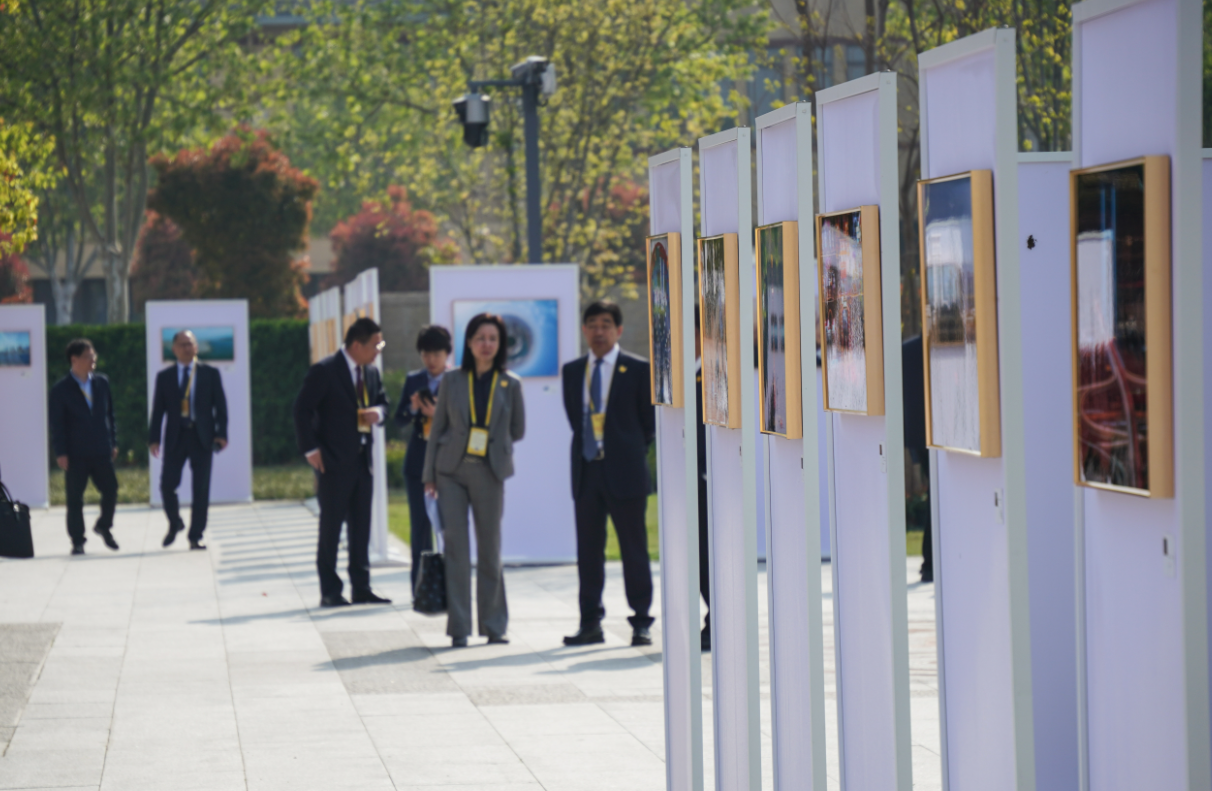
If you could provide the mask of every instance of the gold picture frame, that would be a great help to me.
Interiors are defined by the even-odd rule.
[[[1152,498],[1174,497],[1171,213],[1169,156],[1159,154],[1070,171],[1071,273],[1074,480],[1077,485]],[[1091,210],[1083,214],[1083,197]]]
[[[824,410],[833,412],[878,416],[885,415],[884,368],[881,262],[880,255],[879,210],[878,205],[865,205],[853,209],[817,214],[816,222],[821,359]],[[826,249],[826,230],[839,232],[850,240],[859,253],[863,337],[859,364],[854,366],[853,353],[832,353],[835,346],[829,339],[838,335],[837,328],[831,334],[829,324],[830,311],[826,255],[833,252]],[[861,394],[843,386],[844,382],[855,380],[861,371]],[[835,357],[835,377],[832,389],[829,371],[831,357]]]
[[[793,440],[803,438],[800,320],[799,235],[797,222],[785,221],[755,228],[759,389],[759,431]]]
[[[682,408],[684,404],[682,283],[680,233],[671,232],[646,237],[650,390],[651,401],[655,405]],[[654,261],[657,249],[664,249],[664,278],[658,262],[656,277],[654,281]],[[666,314],[664,318],[659,315],[662,302]],[[663,325],[668,322],[667,330]]]
[[[702,354],[702,393],[704,408],[704,423],[733,429],[742,427],[742,417],[740,378],[744,373],[741,369],[740,343],[738,233],[727,233],[721,235],[699,238],[697,266],[701,318],[700,331]]]
[[[988,458],[1001,456],[1000,385],[998,347],[996,267],[992,170],[976,170],[917,182],[921,274],[922,333],[927,445],[931,448]],[[935,369],[950,380],[945,388],[934,388]]]

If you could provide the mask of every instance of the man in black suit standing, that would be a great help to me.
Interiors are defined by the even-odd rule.
[[[422,553],[433,549],[432,527],[426,510],[423,478],[424,464],[431,423],[436,407],[436,399],[441,380],[446,371],[452,344],[450,332],[440,325],[428,325],[420,331],[417,342],[417,350],[421,356],[424,368],[408,373],[395,417],[398,423],[413,426],[402,468],[407,490],[410,514],[411,582],[415,594]]]
[[[49,417],[53,446],[58,467],[65,471],[67,511],[67,530],[72,543],[72,555],[84,554],[85,528],[83,513],[83,494],[90,477],[101,495],[101,514],[93,529],[109,548],[116,551],[120,548],[112,534],[118,487],[114,464],[118,451],[112,398],[107,376],[95,372],[97,356],[89,339],[75,339],[68,344],[66,353],[70,368],[69,373],[52,387],[49,397]]]
[[[321,608],[350,605],[342,594],[343,582],[335,570],[342,523],[347,523],[348,567],[353,604],[391,603],[371,590],[368,550],[371,522],[373,481],[372,468],[372,427],[385,421],[388,406],[379,371],[372,364],[384,344],[380,327],[370,318],[358,318],[347,330],[343,349],[310,367],[293,409],[298,448],[318,474],[318,497],[320,509],[317,566],[321,588]]]
[[[635,614],[628,619],[633,626],[632,646],[651,645],[649,613],[653,591],[647,542],[646,511],[650,485],[646,452],[655,435],[655,409],[651,402],[648,361],[621,350],[618,344],[624,326],[620,308],[610,300],[594,302],[584,312],[582,329],[591,353],[562,366],[564,404],[573,432],[571,452],[572,489],[575,502],[578,552],[580,627],[576,634],[564,638],[565,645],[585,645],[605,642],[600,622],[605,613],[602,598],[605,581],[606,522],[608,514],[614,524],[622,556],[626,597]]]
[[[162,499],[169,526],[162,545],[168,548],[185,526],[180,516],[177,491],[186,461],[190,464],[192,479],[191,519],[188,537],[191,551],[207,548],[201,543],[207,522],[213,454],[227,446],[227,406],[220,371],[197,360],[198,343],[191,330],[181,330],[174,335],[172,348],[177,361],[173,366],[164,369],[156,376],[148,435],[149,450],[153,456],[160,457],[163,423],[163,461],[160,484]]]

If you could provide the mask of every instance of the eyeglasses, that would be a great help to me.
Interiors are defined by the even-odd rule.
[[[378,342],[380,343],[375,344],[375,349],[378,351],[382,351],[386,345],[386,340]]]

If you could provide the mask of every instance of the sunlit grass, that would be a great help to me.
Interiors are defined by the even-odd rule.
[[[253,494],[255,500],[301,500],[314,496],[314,475],[310,467],[304,464],[253,467]],[[119,485],[117,501],[121,504],[145,504],[149,502],[149,468],[131,467],[118,467],[116,471]],[[63,472],[56,469],[50,473],[50,497],[52,505],[66,505],[65,476]],[[91,481],[85,490],[84,499],[86,504],[96,505],[100,503],[100,495]]]

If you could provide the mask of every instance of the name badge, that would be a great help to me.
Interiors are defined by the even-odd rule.
[[[482,457],[486,456],[488,445],[488,433],[487,429],[479,427],[471,427],[467,449],[467,453],[474,456]]]
[[[181,417],[188,419],[190,414],[189,405],[189,399],[184,397],[181,401]]]
[[[372,409],[358,409],[358,432],[370,434],[372,430],[372,425],[369,420],[368,414]]]
[[[603,442],[604,438],[604,427],[605,413],[591,413],[591,419],[595,440],[599,443]]]
[[[432,420],[429,417],[423,418],[422,425],[422,429],[423,437],[426,441],[430,438],[431,432]]]

